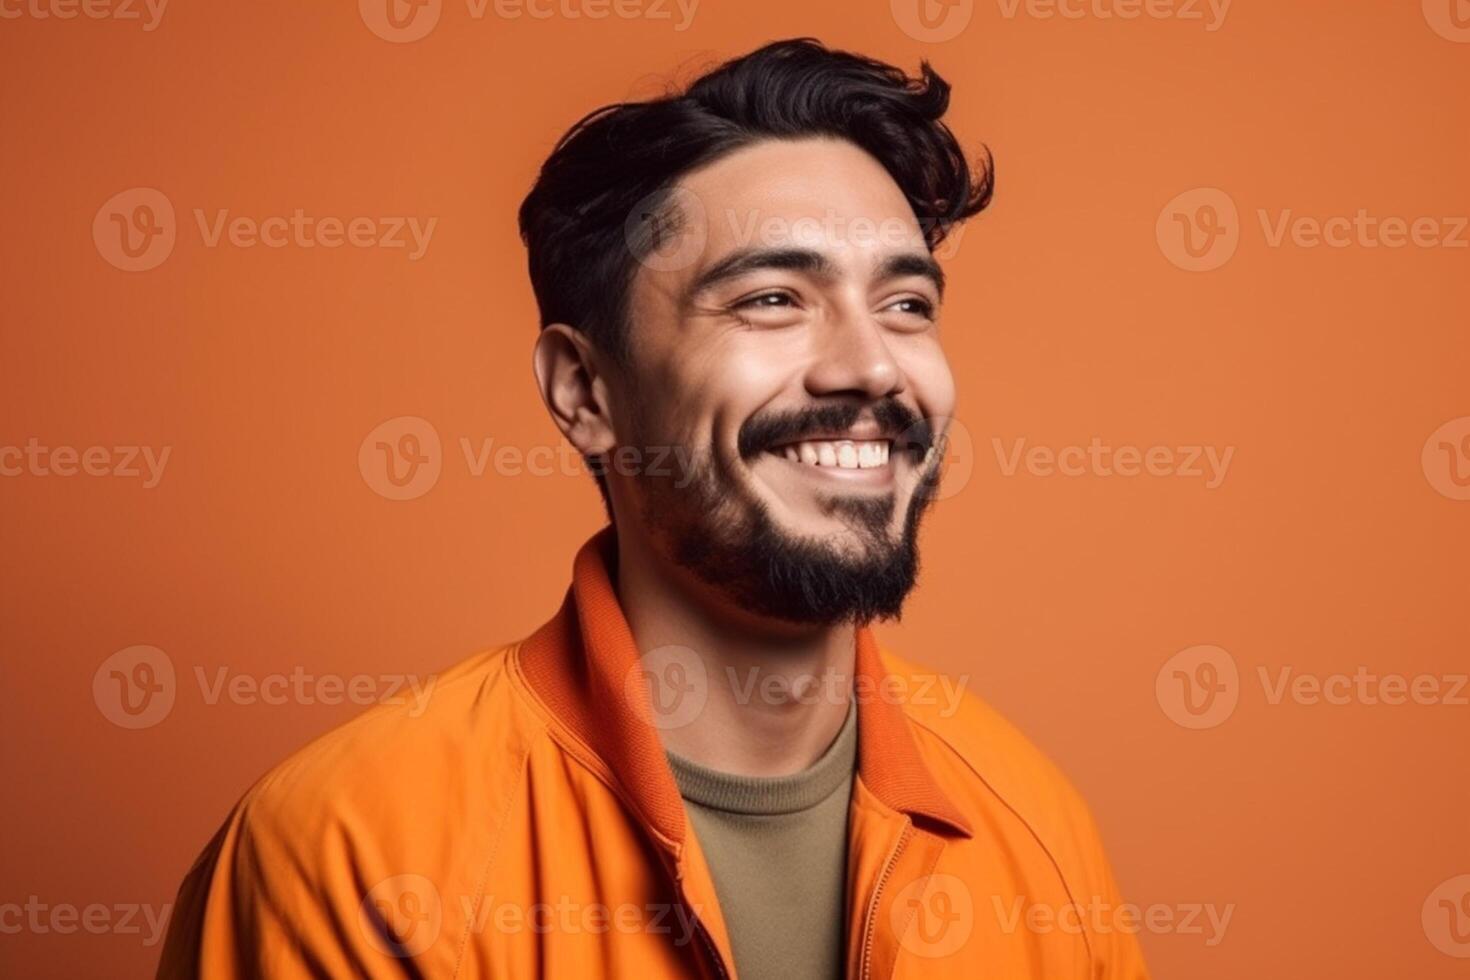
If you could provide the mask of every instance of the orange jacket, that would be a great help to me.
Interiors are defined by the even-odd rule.
[[[692,834],[656,731],[625,696],[640,660],[607,573],[615,541],[606,529],[578,552],[572,586],[557,616],[521,643],[472,657],[439,677],[425,710],[381,705],[319,739],[270,772],[243,797],[182,884],[157,975],[162,978],[424,977],[731,978],[737,976],[710,873]],[[990,709],[968,693],[957,711],[936,698],[891,696],[922,690],[923,673],[881,652],[864,628],[857,638],[858,684],[871,695],[858,701],[859,763],[850,805],[847,898],[847,974],[852,977],[960,977],[1137,980],[1147,974],[1085,805],[1051,764]]]

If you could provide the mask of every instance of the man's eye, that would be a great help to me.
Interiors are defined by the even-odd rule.
[[[734,309],[754,309],[777,308],[794,305],[794,299],[789,294],[778,292],[769,292],[760,294],[735,302]]]
[[[933,319],[935,311],[934,305],[927,300],[917,297],[908,297],[892,303],[890,308],[896,308],[899,312],[915,314],[928,319]]]

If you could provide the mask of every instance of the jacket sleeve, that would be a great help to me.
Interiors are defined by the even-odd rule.
[[[342,847],[325,846],[246,795],[191,868],[179,890],[156,976],[161,980],[204,977],[210,980],[313,977],[401,977],[414,966],[384,926]]]
[[[1093,887],[1093,894],[1078,900],[1097,903],[1089,937],[1093,962],[1094,980],[1149,980],[1138,935],[1143,927],[1137,906],[1127,904],[1118,886],[1098,830],[1091,814],[1084,806],[1085,827],[1090,841],[1090,866],[1088,876]]]

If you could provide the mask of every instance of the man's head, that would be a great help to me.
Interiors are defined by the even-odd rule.
[[[700,77],[680,96],[604,108],[583,119],[559,142],[521,208],[520,221],[544,328],[534,356],[538,383],[557,426],[593,465],[619,534],[642,534],[655,551],[736,612],[801,624],[829,624],[897,615],[917,573],[916,527],[937,479],[940,446],[955,402],[954,383],[937,334],[944,278],[931,253],[955,225],[986,206],[992,186],[988,165],[974,175],[941,117],[948,106],[949,86],[925,64],[918,79],[881,63],[800,40],[774,43]]]

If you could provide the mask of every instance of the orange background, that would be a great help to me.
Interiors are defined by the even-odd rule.
[[[969,147],[988,142],[998,161],[998,197],[950,257],[946,341],[972,442],[969,480],[936,510],[926,531],[924,577],[902,625],[879,630],[895,651],[963,676],[1070,772],[1095,809],[1126,895],[1139,905],[1235,907],[1223,942],[1160,930],[1141,940],[1157,977],[1455,977],[1470,967],[1431,944],[1420,909],[1439,883],[1470,871],[1469,706],[1270,703],[1256,673],[1464,673],[1470,503],[1438,493],[1420,451],[1440,424],[1470,415],[1469,249],[1270,246],[1256,215],[1470,215],[1469,46],[1435,32],[1417,3],[1235,2],[1217,31],[1198,20],[1040,17],[982,1],[958,37],[930,44],[903,32],[886,2],[767,3],[702,0],[687,31],[668,18],[473,17],[463,0],[446,0],[437,27],[412,44],[382,40],[349,3],[171,3],[152,32],[135,21],[40,18],[11,0],[0,24],[4,312],[0,363],[0,445],[173,447],[163,481],[31,474],[0,478],[3,530],[0,903],[162,905],[239,793],[275,760],[361,710],[355,705],[206,703],[193,673],[428,674],[478,649],[522,636],[555,610],[577,545],[602,522],[599,501],[585,476],[471,475],[459,440],[525,449],[558,444],[533,388],[528,357],[537,321],[513,213],[553,141],[582,113],[779,37],[807,34],[914,69],[925,56],[956,86],[952,126]],[[287,215],[439,218],[422,260],[393,249],[206,246],[192,214]],[[1201,478],[1004,475],[993,444],[1086,445],[1094,435],[1113,445],[1235,447],[1227,479],[1210,491]],[[158,955],[135,934],[40,933],[0,934],[0,975],[142,977]],[[159,725],[130,731],[109,722],[92,695],[92,675],[111,653],[138,643],[162,648],[178,670],[177,703]],[[423,416],[443,438],[442,477],[423,497],[398,503],[375,493],[358,470],[358,445],[382,420]],[[103,202],[130,187],[158,188],[177,210],[177,246],[155,270],[124,273],[103,259],[90,231]],[[1223,646],[1240,666],[1239,707],[1216,728],[1175,725],[1155,696],[1155,678],[1171,655],[1200,643]],[[1154,233],[1166,201],[1199,186],[1223,189],[1239,209],[1239,250],[1214,272],[1183,272]]]

